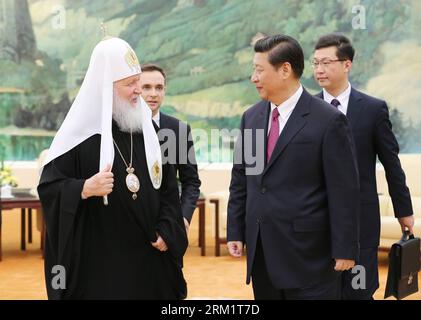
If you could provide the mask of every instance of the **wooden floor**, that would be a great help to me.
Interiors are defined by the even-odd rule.
[[[190,246],[186,255],[184,266],[184,272],[188,287],[188,299],[253,299],[251,286],[245,284],[246,267],[244,258],[236,259],[229,257],[224,245],[221,251],[222,257],[214,257],[213,241],[210,236],[212,232],[210,224],[207,224],[207,257],[200,256],[200,251],[198,247],[197,227],[196,214],[189,233]],[[40,234],[36,228],[35,217],[34,213],[33,237],[33,244],[27,244],[27,251],[20,251],[20,211],[3,211],[3,242],[3,260],[0,264],[0,299],[46,299],[43,270],[43,262],[40,249]],[[382,299],[387,275],[387,258],[386,254],[380,254],[380,289],[376,292],[375,299]],[[421,292],[407,298],[421,300]],[[209,212],[207,214],[207,221],[211,221]]]

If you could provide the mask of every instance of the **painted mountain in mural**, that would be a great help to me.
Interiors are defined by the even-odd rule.
[[[421,130],[421,115],[417,103],[421,98],[421,90],[413,90],[406,95],[393,92],[405,92],[407,88],[419,88],[421,84],[421,68],[414,52],[421,51],[421,41],[417,35],[420,25],[420,2],[416,0],[359,0],[322,1],[302,0],[128,0],[115,1],[107,0],[20,0],[16,1],[6,0],[1,2],[28,3],[33,32],[25,31],[28,52],[32,52],[35,44],[38,55],[24,55],[18,60],[0,58],[0,86],[13,92],[0,93],[0,136],[15,128],[57,129],[77,92],[85,73],[93,47],[103,37],[99,25],[104,21],[109,34],[123,37],[134,47],[141,61],[158,63],[164,67],[168,75],[167,95],[163,109],[167,112],[190,122],[193,128],[237,128],[243,111],[259,99],[249,79],[252,71],[253,42],[264,34],[286,33],[298,39],[303,47],[307,60],[311,57],[314,43],[320,35],[335,31],[343,32],[351,38],[357,50],[351,80],[354,85],[374,95],[387,99],[389,106],[397,111],[392,114],[398,130]],[[309,90],[315,93],[318,89],[312,78],[312,69],[307,61],[302,81]],[[364,12],[364,29],[353,28],[353,19]],[[405,137],[408,151],[419,148],[413,138]],[[29,30],[28,18],[24,21],[25,30]],[[37,153],[40,146],[31,147]],[[9,136],[4,143],[11,144]],[[23,6],[19,13],[25,15]],[[8,149],[13,154],[22,153]]]
[[[384,62],[381,55],[381,45],[388,41],[395,41],[400,38],[410,38],[414,28],[411,24],[411,1],[400,1],[382,0],[375,3],[368,1],[359,1],[366,5],[367,25],[365,30],[354,30],[351,23],[356,14],[351,11],[356,2],[348,0],[319,2],[312,1],[274,0],[246,1],[242,0],[175,0],[127,1],[62,1],[66,19],[66,27],[61,30],[51,29],[52,9],[60,1],[31,1],[33,16],[38,16],[34,27],[41,47],[53,56],[63,59],[66,70],[72,74],[83,73],[87,66],[91,49],[101,37],[99,27],[100,21],[106,21],[109,33],[123,37],[136,49],[141,61],[159,63],[166,69],[169,76],[168,96],[167,102],[183,113],[201,117],[209,117],[238,115],[258,98],[249,82],[252,56],[251,43],[261,34],[287,33],[297,38],[302,44],[308,59],[318,35],[339,30],[349,35],[359,50],[352,76],[353,85],[365,87],[369,79],[377,74]],[[311,69],[308,64],[303,83],[311,89],[317,89],[311,74]],[[221,89],[229,84],[229,90]]]

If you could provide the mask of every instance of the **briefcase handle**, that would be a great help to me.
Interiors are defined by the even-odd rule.
[[[407,241],[411,239],[414,239],[414,234],[410,234],[410,231],[409,230],[405,230],[403,233],[402,238],[401,236],[401,241]]]

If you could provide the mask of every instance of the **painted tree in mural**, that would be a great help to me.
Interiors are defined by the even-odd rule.
[[[18,159],[33,158],[37,156],[40,150],[48,146],[51,140],[48,134],[37,132],[38,138],[33,137],[36,133],[30,128],[56,130],[59,126],[70,105],[65,88],[61,85],[64,81],[64,73],[59,69],[60,61],[56,59],[52,59],[44,52],[38,50],[27,0],[0,0],[0,7],[0,139],[0,144],[4,146],[3,152],[8,159]]]
[[[399,143],[400,151],[405,153],[414,150],[418,153],[421,148],[421,142],[419,138],[421,135],[421,122],[417,122],[419,123],[415,125],[411,118],[407,119],[403,118],[402,112],[394,108],[390,108],[390,120],[392,124],[393,130]]]
[[[27,0],[4,0],[0,2],[0,59],[9,59],[16,62],[21,61],[21,59],[35,60],[37,49],[29,11]]]

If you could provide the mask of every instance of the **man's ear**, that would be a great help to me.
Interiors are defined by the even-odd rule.
[[[291,76],[292,72],[292,67],[290,63],[288,62],[286,62],[281,65],[280,65],[278,69],[278,73],[280,76],[280,78],[284,80],[289,78]]]
[[[352,61],[348,60],[347,59],[344,63],[344,67],[346,68],[344,68],[346,73],[350,73],[350,72],[352,68]]]

